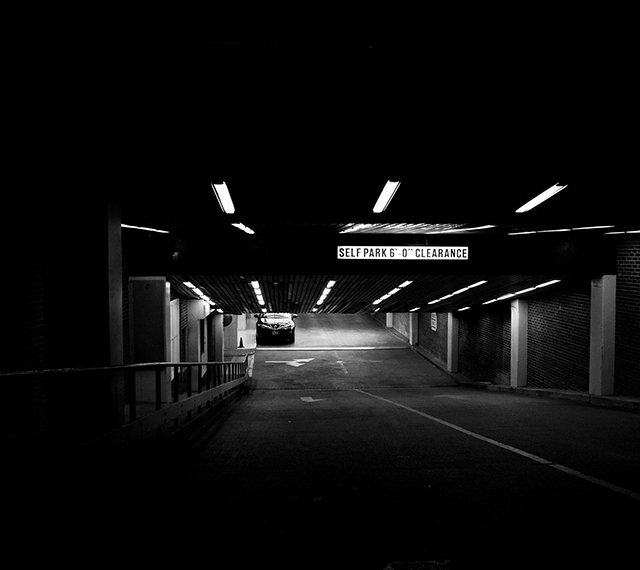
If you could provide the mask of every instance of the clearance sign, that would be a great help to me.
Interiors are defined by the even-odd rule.
[[[337,251],[337,259],[387,260],[468,260],[468,247],[434,246],[373,246],[369,247],[361,246],[338,246]]]

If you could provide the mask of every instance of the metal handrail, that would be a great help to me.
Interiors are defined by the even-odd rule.
[[[81,368],[69,368],[47,369],[0,372],[0,380],[47,376],[51,377],[73,375],[81,373],[108,374],[133,372],[127,379],[128,387],[128,403],[125,403],[125,411],[128,405],[128,417],[119,429],[133,427],[130,432],[138,433],[156,431],[169,422],[178,425],[178,417],[185,415],[190,419],[194,410],[200,411],[203,405],[208,407],[217,401],[225,398],[244,384],[248,378],[248,366],[249,354],[245,354],[241,361],[231,362],[210,361],[202,362],[156,362]],[[150,401],[146,405],[156,408],[143,418],[138,419],[138,407],[143,406],[145,402],[137,402],[136,387],[140,380],[155,381],[155,403]],[[163,374],[168,373],[173,368],[174,378],[166,385],[163,399]],[[139,378],[137,372],[154,371],[153,378]],[[196,366],[198,370],[197,381],[193,381],[193,370]],[[140,428],[140,421],[147,425],[144,429]],[[166,390],[166,386],[170,387],[170,394]]]
[[[73,368],[45,369],[39,369],[23,371],[0,372],[0,378],[5,377],[11,377],[27,375],[56,374],[61,374],[79,372],[95,372],[99,371],[112,372],[143,369],[147,368],[152,369],[156,367],[195,366],[243,364],[239,362],[208,361],[206,362],[163,362],[143,363],[124,365],[113,365],[101,367]],[[244,361],[249,357],[246,354]]]

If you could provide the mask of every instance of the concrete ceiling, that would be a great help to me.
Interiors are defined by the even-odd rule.
[[[618,116],[626,106],[622,99],[608,108],[592,87],[609,70],[562,57],[551,67],[527,52],[514,67],[510,59],[477,53],[458,60],[444,60],[428,50],[382,42],[224,42],[196,41],[146,51],[132,102],[139,114],[125,142],[134,164],[123,193],[123,223],[165,230],[167,234],[125,229],[125,249],[132,272],[169,274],[176,290],[186,296],[193,294],[181,284],[187,280],[197,284],[227,313],[259,310],[248,281],[259,280],[270,310],[304,312],[317,308],[331,312],[372,311],[372,302],[407,279],[414,282],[379,306],[384,311],[451,310],[556,278],[567,284],[611,267],[611,231],[637,231],[640,221],[629,199],[637,189],[637,179],[629,174],[631,148],[620,138]],[[336,245],[468,245],[470,262],[367,262],[337,262]],[[562,192],[527,214],[516,214],[515,209],[555,183],[568,184]],[[386,180],[403,180],[387,211],[376,215],[371,210]],[[222,213],[210,185],[223,180],[228,185],[237,211],[231,215]],[[431,306],[427,303],[484,278],[488,284]],[[337,280],[336,287],[321,308],[314,305],[329,279]],[[249,236],[230,224],[241,222],[256,232]],[[614,226],[590,230],[574,229],[594,226]]]

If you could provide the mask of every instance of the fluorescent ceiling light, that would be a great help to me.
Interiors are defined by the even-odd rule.
[[[465,311],[470,309],[470,307],[468,306],[464,307],[461,308],[457,310],[460,312]]]
[[[258,281],[251,281],[250,283],[254,290],[254,292],[258,301],[258,303],[262,306],[266,305],[261,291],[260,286]],[[264,312],[267,309],[263,309]]]
[[[251,235],[251,234],[255,234],[255,231],[241,223],[232,223],[233,226]]]
[[[526,288],[515,292],[506,294],[499,297],[482,303],[484,305],[490,304],[500,300],[502,300],[510,298],[530,292],[537,289],[549,286],[556,283],[560,282],[560,279],[555,279],[540,284],[535,286]]]
[[[189,288],[203,300],[213,307],[216,303],[211,300],[211,298],[207,295],[199,288],[190,281],[184,281],[183,284]]]
[[[479,286],[488,282],[486,280],[482,280],[477,282],[466,287],[460,289],[454,292],[429,302],[427,304],[431,305],[459,294],[468,290]]]
[[[331,291],[332,287],[335,285],[336,281],[334,280],[329,280],[323,292],[320,297],[316,303],[317,306],[322,305]]]
[[[419,307],[415,307],[408,312],[414,312],[419,310],[421,308]]]
[[[122,229],[123,228],[135,229],[153,232],[160,233],[168,234],[170,232],[168,231],[162,230],[148,227],[144,227],[125,224],[121,224]]]
[[[386,209],[401,183],[400,181],[393,181],[389,180],[385,185],[373,209],[373,213],[381,213]]]
[[[493,225],[482,225],[484,226],[480,226],[468,228],[457,228],[445,230],[443,230],[438,233],[456,233],[463,232],[480,230],[493,228],[497,226]]]
[[[594,226],[580,227],[572,228],[572,230],[584,230],[599,229],[603,229],[615,227],[612,225],[603,225],[601,226]]]
[[[374,301],[373,302],[374,305],[376,305],[387,299],[394,294],[398,292],[403,288],[407,286],[413,282],[411,281],[406,281],[400,285]]]
[[[534,208],[546,200],[550,198],[560,191],[567,187],[567,185],[561,186],[558,184],[556,184],[551,187],[535,197],[531,200],[526,203],[516,210],[516,213],[523,213],[528,211]]]
[[[340,233],[349,233],[372,227],[373,227],[377,224],[375,224],[357,223],[359,224],[353,224],[341,231]]]
[[[222,184],[217,184],[211,183],[211,185],[217,198],[221,208],[224,212],[228,214],[232,214],[236,211],[227,186],[225,182],[220,183]]]

